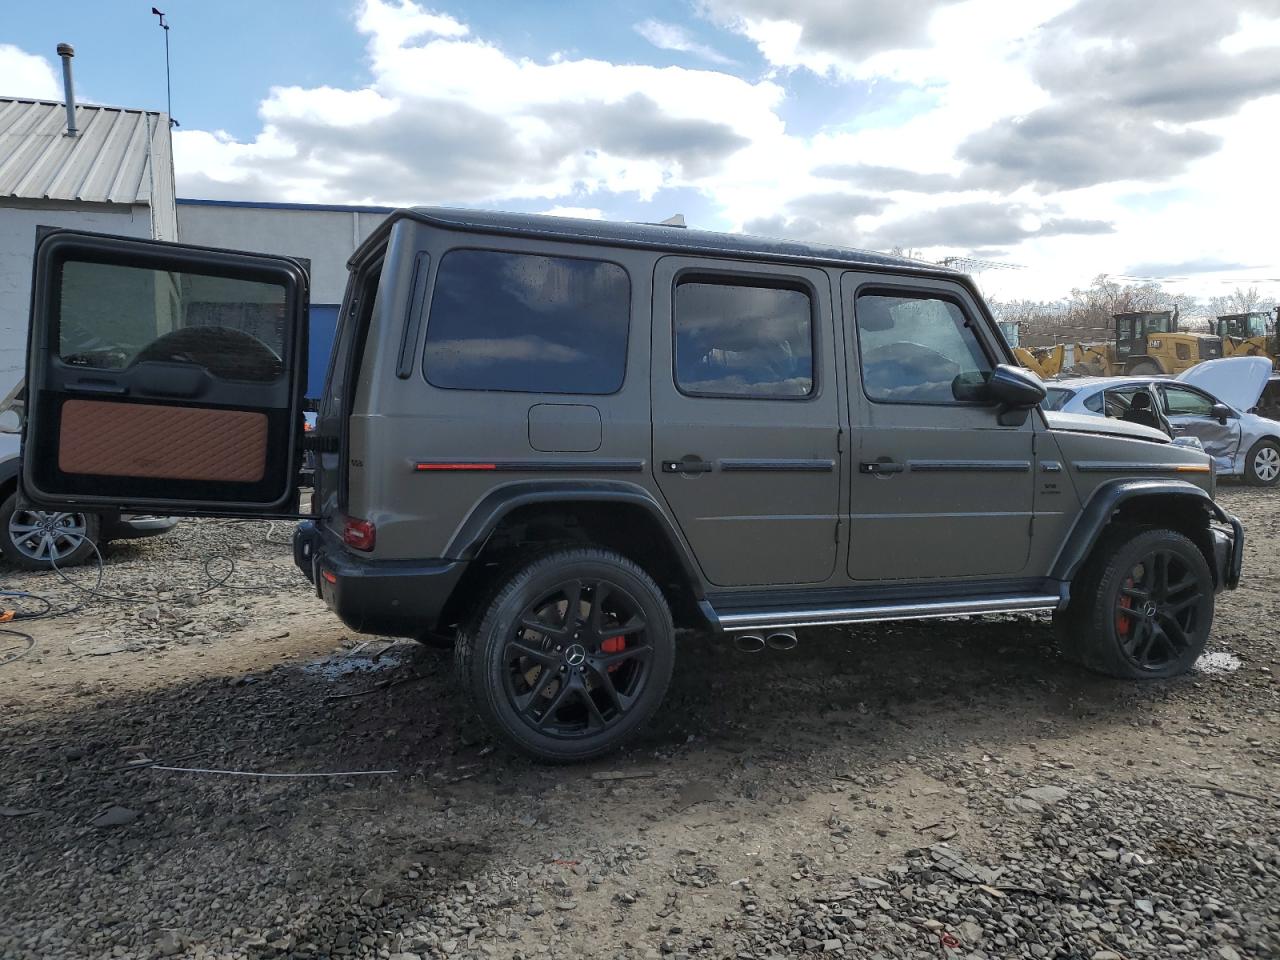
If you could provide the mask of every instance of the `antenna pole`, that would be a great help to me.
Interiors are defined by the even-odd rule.
[[[164,32],[166,76],[166,100],[170,128],[178,125],[172,114],[170,61],[169,26],[166,19],[166,15],[155,7],[150,11],[158,17],[160,26]]]

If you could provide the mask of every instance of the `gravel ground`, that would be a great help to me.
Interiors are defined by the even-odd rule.
[[[57,610],[88,601],[71,615],[23,624],[36,645],[0,669],[0,957],[497,957],[756,958],[821,953],[863,958],[1263,958],[1280,956],[1280,746],[1280,591],[1280,492],[1225,486],[1219,499],[1247,523],[1246,584],[1221,600],[1206,670],[1175,681],[1138,685],[1093,677],[1060,659],[1045,618],[1011,616],[807,631],[797,651],[745,656],[721,641],[688,638],[663,718],[631,751],[590,765],[559,769],[531,764],[478,733],[451,686],[447,653],[350,634],[318,604],[290,565],[287,526],[190,520],[163,539],[118,546],[109,556],[101,589],[130,601],[92,599],[53,576],[0,571],[0,584],[50,596]],[[248,777],[161,768],[343,775],[319,777]],[[24,645],[0,633],[0,662]]]

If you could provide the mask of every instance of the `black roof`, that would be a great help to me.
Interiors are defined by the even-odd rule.
[[[434,207],[414,207],[397,211],[388,218],[388,225],[402,216],[445,227],[493,233],[666,250],[694,254],[727,255],[775,261],[820,262],[829,265],[879,268],[947,276],[968,281],[968,274],[909,258],[868,251],[801,242],[689,229],[668,225],[590,220],[542,215]]]

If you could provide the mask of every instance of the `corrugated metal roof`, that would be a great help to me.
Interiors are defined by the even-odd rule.
[[[76,105],[77,137],[65,137],[66,111],[64,103],[0,97],[0,198],[97,202],[128,204],[151,204],[157,167],[167,169],[170,152],[166,117],[163,113],[81,104]],[[161,158],[157,165],[152,162],[154,156]]]

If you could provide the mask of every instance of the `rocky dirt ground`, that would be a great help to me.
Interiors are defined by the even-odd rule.
[[[109,556],[101,589],[125,600],[92,599],[55,577],[0,570],[0,585],[45,594],[70,615],[18,624],[35,642],[0,633],[0,955],[6,958],[491,957],[760,958],[822,953],[861,958],[1260,958],[1280,956],[1280,560],[1280,492],[1225,486],[1220,499],[1247,523],[1246,583],[1221,601],[1207,669],[1173,682],[1138,685],[1092,677],[1060,658],[1045,618],[1005,617],[809,631],[796,651],[748,656],[705,637],[686,641],[663,720],[626,754],[577,768],[539,767],[478,734],[451,686],[447,653],[351,635],[315,601],[290,564],[287,525],[191,521],[161,540],[118,546]],[[343,776],[278,777],[186,772],[190,769]]]

